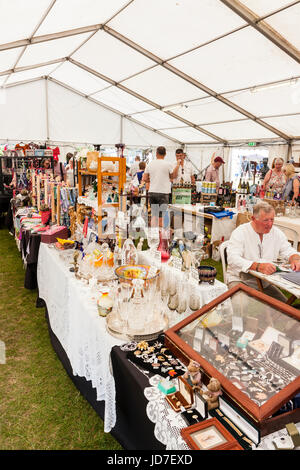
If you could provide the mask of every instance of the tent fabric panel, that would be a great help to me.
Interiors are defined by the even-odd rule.
[[[38,30],[36,35],[41,35],[58,32],[101,23],[105,22],[109,19],[122,7],[129,1],[127,0],[115,0],[111,1],[103,0],[70,0],[57,0]]]
[[[153,128],[158,129],[163,129],[168,128],[179,127],[183,125],[182,122],[176,119],[169,115],[158,110],[148,112],[144,113],[140,113],[134,116],[135,119]]]
[[[15,49],[11,49],[3,51],[0,51],[0,72],[5,71],[6,71],[13,68],[23,48],[17,48]]]
[[[53,60],[61,58],[68,56],[88,37],[90,33],[84,33],[74,36],[66,37],[45,42],[34,44],[27,46],[25,51],[18,63],[18,67],[37,64],[47,61]]]
[[[38,2],[35,0],[0,0],[1,21],[0,36],[0,44],[12,42],[30,37],[39,23],[44,13],[51,3],[51,0],[39,0]]]
[[[268,116],[300,112],[300,79],[295,85],[287,83],[280,86],[275,85],[274,89],[270,84],[270,88],[260,89],[254,92],[250,90],[227,95],[226,98],[257,116]]]
[[[186,142],[214,142],[214,140],[210,137],[190,127],[182,127],[184,128],[170,129],[164,130],[164,134],[165,134],[178,140],[183,143]]]
[[[243,119],[244,115],[236,111],[230,107],[224,104],[212,97],[202,99],[182,104],[177,107],[172,109],[172,112],[198,125],[206,124],[212,122],[231,120],[238,119]]]
[[[258,15],[262,16],[266,15],[291,3],[291,0],[240,0],[240,4],[241,3],[248,8]]]
[[[103,108],[89,101],[85,98],[70,91],[54,83],[50,82],[48,88],[49,117],[50,135],[50,140],[96,143],[114,143],[120,140],[120,116]]]
[[[79,91],[89,95],[103,89],[108,87],[109,85],[107,82],[84,70],[76,66],[69,62],[66,62],[59,66],[50,76],[58,80]]]
[[[45,140],[47,136],[46,123],[46,98],[44,80],[33,82],[5,89],[3,91],[5,99],[1,103],[0,107],[1,111],[0,116],[0,139],[40,140]]]
[[[288,41],[295,47],[300,51],[300,36],[299,32],[300,18],[300,4],[297,4],[289,8],[266,19],[266,22],[272,27]]]
[[[266,122],[275,127],[279,128],[288,135],[298,137],[300,137],[300,115],[296,115],[292,116],[288,116],[280,117],[268,118],[264,119]]]
[[[243,121],[238,121],[234,122],[203,126],[202,127],[207,130],[225,139],[233,140],[244,139],[252,140],[266,138],[278,138],[278,136],[264,127],[250,120],[245,120]]]
[[[101,30],[99,31],[72,56],[77,61],[118,82],[130,76],[154,65],[155,63],[140,53],[132,49],[128,46]]]
[[[286,79],[288,77],[300,75],[300,65],[265,37],[251,27],[248,27],[244,29],[198,49],[195,51],[173,60],[170,63],[181,70],[215,91],[221,93],[245,87],[251,87],[256,85],[262,83]],[[209,68],[203,64],[210,64]]]
[[[40,67],[39,67],[24,71],[20,72],[17,72],[10,75],[6,83],[7,84],[28,80],[35,78],[44,76],[49,74],[56,68],[58,64],[54,64],[46,66]]]
[[[172,0],[136,0],[130,5],[107,25],[163,59],[167,59],[195,47],[220,35],[229,32],[246,23],[218,0],[202,0],[198,2],[187,0],[183,2],[176,2]],[[168,40],[163,40],[166,30],[168,35]],[[139,17],[139,21],[134,20]]]
[[[137,145],[151,147],[165,146],[167,148],[171,148],[173,149],[178,147],[178,144],[167,138],[142,127],[135,123],[125,118],[124,117],[123,124],[123,141],[126,146],[131,145]]]
[[[170,72],[161,66],[157,66],[149,70],[142,73],[137,76],[124,81],[122,84],[126,87],[134,91],[156,103],[162,106],[167,106],[172,104],[206,96],[208,95],[198,88]]]
[[[137,112],[149,110],[153,110],[154,108],[146,103],[114,86],[113,86],[92,95],[91,97],[125,114],[129,114],[130,115]],[[138,120],[138,115],[134,117]]]

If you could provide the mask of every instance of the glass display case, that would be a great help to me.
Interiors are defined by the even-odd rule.
[[[220,381],[224,396],[244,414],[260,431],[262,436],[283,427],[286,422],[300,422],[300,408],[272,417],[284,404],[298,393],[300,388],[300,313],[294,308],[270,297],[243,284],[239,284],[170,329],[166,333],[166,345],[187,364],[190,358],[199,362],[206,378],[215,377]]]

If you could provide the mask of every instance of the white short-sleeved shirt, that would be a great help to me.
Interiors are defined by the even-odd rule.
[[[195,171],[192,166],[189,162],[184,161],[184,164],[182,168],[181,164],[179,167],[178,174],[177,178],[173,180],[173,183],[178,184],[181,182],[181,178],[182,179],[184,183],[191,183],[191,178]],[[176,168],[177,162],[176,162],[173,167],[174,170]]]
[[[275,263],[279,257],[288,259],[292,255],[298,253],[288,241],[284,233],[278,228],[273,226],[269,233],[263,235],[263,239],[261,243],[259,234],[254,231],[251,222],[239,226],[232,232],[227,249],[228,265],[227,272],[228,282],[236,281],[240,281],[239,274],[242,272],[247,273],[253,262],[268,263]]]
[[[156,193],[169,194],[171,191],[171,186],[170,175],[173,171],[173,163],[171,163],[162,159],[157,159],[152,161],[147,165],[145,170],[145,174],[149,174],[150,180],[149,193]]]

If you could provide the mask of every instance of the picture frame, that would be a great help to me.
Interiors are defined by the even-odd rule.
[[[225,450],[233,446],[238,446],[239,444],[235,439],[216,418],[212,418],[185,428],[181,429],[181,436],[192,450]]]

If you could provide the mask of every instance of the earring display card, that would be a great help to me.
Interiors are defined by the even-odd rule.
[[[166,378],[168,377],[172,379],[176,378],[184,374],[186,370],[186,368],[173,354],[164,344],[164,337],[162,334],[157,340],[149,341],[142,341],[138,343],[133,343],[131,351],[127,352],[127,358],[142,368]]]

